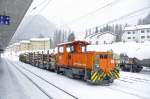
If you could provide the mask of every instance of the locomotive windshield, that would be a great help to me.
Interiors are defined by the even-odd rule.
[[[113,57],[112,54],[100,54],[99,57],[101,59],[112,58]]]
[[[68,45],[67,48],[67,52],[74,52],[74,47],[72,45]]]

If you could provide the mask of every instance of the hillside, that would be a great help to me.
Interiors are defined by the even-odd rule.
[[[33,16],[28,16],[24,18],[24,19],[20,25],[18,29],[13,37],[12,42],[16,42],[20,40],[28,39],[42,36],[43,37],[49,37],[53,36],[53,32],[55,29],[55,25],[48,20],[44,17],[39,15],[34,16],[32,15]]]

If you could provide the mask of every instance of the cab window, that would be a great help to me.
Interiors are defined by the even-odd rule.
[[[72,46],[67,46],[67,52],[74,52],[74,47]]]
[[[64,53],[64,47],[59,47],[59,53]]]

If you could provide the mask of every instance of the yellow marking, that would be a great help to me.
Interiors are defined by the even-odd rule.
[[[120,78],[119,74],[117,72],[116,76],[117,74],[117,79]]]
[[[118,73],[114,72],[115,78],[118,79],[119,77]]]
[[[97,79],[98,77],[98,76],[97,74],[96,76],[93,80],[94,83]]]
[[[104,72],[103,79],[106,75]]]
[[[111,77],[110,71],[107,75],[110,77]]]
[[[117,77],[118,80],[119,77],[119,72],[118,74],[115,70],[115,73]]]
[[[91,79],[94,79],[97,73],[96,71],[92,76]]]
[[[104,72],[99,76],[99,80],[101,80],[103,76]]]
[[[113,76],[112,72],[109,73],[111,77]]]

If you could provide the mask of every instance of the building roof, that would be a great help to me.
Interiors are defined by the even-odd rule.
[[[29,43],[31,42],[27,40],[24,40],[20,41],[20,43]]]
[[[76,41],[69,42],[58,44],[58,46],[68,45],[75,44],[88,45],[89,45],[89,43],[85,41],[78,41],[80,40]]]
[[[15,43],[12,45],[16,45],[16,46],[21,44],[19,43]]]
[[[125,27],[124,29],[125,31],[129,30],[133,30],[146,29],[150,29],[150,24],[146,25],[138,25],[129,27]]]
[[[31,38],[30,41],[49,41],[51,39],[49,38]]]

